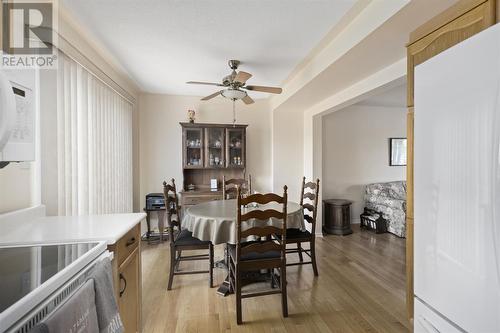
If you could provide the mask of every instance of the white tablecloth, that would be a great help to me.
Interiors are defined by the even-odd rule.
[[[186,208],[181,225],[182,229],[187,229],[192,232],[194,237],[204,241],[210,240],[214,245],[226,243],[235,244],[236,240],[237,201],[235,199],[227,200],[211,201]],[[295,228],[305,230],[303,211],[300,205],[294,202],[288,202],[287,207],[287,228]],[[242,230],[257,225],[272,225],[277,227],[281,227],[281,221],[273,218],[266,221],[251,220],[246,222],[242,226]],[[268,209],[273,209],[281,211],[281,205],[274,203],[264,205],[260,205],[256,208],[246,208],[242,210],[242,213],[255,209],[263,210]]]

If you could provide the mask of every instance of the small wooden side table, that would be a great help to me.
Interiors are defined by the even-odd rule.
[[[330,199],[326,200],[323,200],[323,229],[327,234],[342,235],[348,235],[352,233],[350,211],[350,207],[353,202],[348,200],[342,199]]]
[[[147,229],[146,238],[148,242],[155,240],[160,240],[158,241],[162,242],[165,235],[166,240],[169,234],[163,231],[164,225],[165,209],[164,207],[162,208],[157,208],[151,209],[143,208],[143,209],[146,214]],[[158,226],[159,232],[158,236],[153,235],[152,231],[151,230],[151,225],[150,221],[151,215],[152,212],[156,212],[158,220]]]

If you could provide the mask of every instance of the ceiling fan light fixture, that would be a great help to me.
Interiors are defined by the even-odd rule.
[[[221,92],[223,97],[233,100],[242,99],[247,96],[247,93],[244,91],[237,89],[226,89]]]

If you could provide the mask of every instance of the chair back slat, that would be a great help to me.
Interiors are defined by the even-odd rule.
[[[305,202],[302,206],[304,207],[302,208],[309,210],[310,212],[314,212],[315,208],[313,205],[306,203]]]
[[[165,180],[163,183],[163,189],[165,200],[165,204],[169,234],[170,241],[174,242],[174,230],[176,226],[180,231],[180,213],[179,209],[178,198],[176,188],[175,181],[172,177],[171,184],[167,184]]]
[[[317,188],[317,184],[312,182],[308,182],[304,184],[304,187],[309,188],[313,190],[315,190]]]
[[[316,195],[314,193],[310,192],[305,192],[303,195],[303,199],[308,199],[312,201],[314,201],[316,197]]]
[[[287,208],[287,186],[284,187],[283,197],[273,193],[265,194],[255,194],[245,198],[242,197],[242,190],[238,187],[237,204],[237,232],[236,255],[238,263],[242,255],[253,252],[261,253],[269,251],[279,251],[281,255],[279,259],[275,258],[271,260],[280,260],[283,265],[287,264],[285,256],[286,250],[286,230]],[[282,210],[270,209],[260,210],[257,208],[243,214],[242,211],[242,206],[256,203],[259,204],[266,204],[273,202],[281,204]],[[242,241],[251,236],[267,239],[264,241],[260,241],[242,246]],[[257,219],[256,224],[246,230],[242,231],[242,223],[252,219]],[[277,220],[281,221],[279,227],[275,225],[271,226],[264,223],[272,218],[274,224]],[[280,234],[281,238],[277,239],[273,239],[273,234]],[[257,225],[262,222],[262,226]]]
[[[243,255],[251,253],[262,253],[270,251],[281,251],[282,249],[282,245],[276,242],[272,241],[265,241],[267,242],[257,243],[252,243],[248,245],[244,246],[241,247],[241,254]]]
[[[304,220],[305,220],[310,223],[314,223],[313,217],[309,215],[304,215]]]
[[[248,184],[246,179],[230,179],[225,181],[225,185],[235,185],[240,186]]]
[[[281,235],[282,231],[282,229],[277,227],[271,226],[266,226],[264,227],[254,227],[246,229],[241,232],[241,237],[244,238],[248,238],[246,237],[253,236],[264,237],[268,235],[277,234]]]
[[[275,202],[280,204],[284,203],[284,197],[282,197],[276,194],[272,193],[263,194],[257,193],[259,194],[253,194],[249,196],[246,198],[241,198],[241,204],[243,205],[247,205],[251,203],[266,204],[273,202]]]
[[[317,209],[319,198],[319,179],[317,179],[315,183],[313,182],[306,182],[306,177],[303,177],[302,183],[301,196],[300,203],[303,208],[304,212],[304,220],[312,225],[312,234],[315,233],[317,213]]]
[[[253,210],[241,215],[241,221],[247,221],[251,219],[263,220],[267,220],[271,218],[282,219],[283,217],[283,213],[273,209],[267,209],[265,210]]]
[[[241,188],[244,194],[251,194],[252,189],[251,176],[249,174],[248,180],[243,178],[239,178],[227,179],[227,181],[224,175],[222,184],[223,190],[223,200],[232,199],[236,198],[237,194],[237,188]]]

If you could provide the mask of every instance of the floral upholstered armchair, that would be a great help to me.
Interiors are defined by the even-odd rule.
[[[387,231],[388,231],[400,237],[405,237],[406,233],[406,225],[405,221],[406,215],[406,181],[393,181],[395,182],[376,183],[367,185],[366,187],[364,201],[365,199],[365,207],[380,213],[387,222]]]

